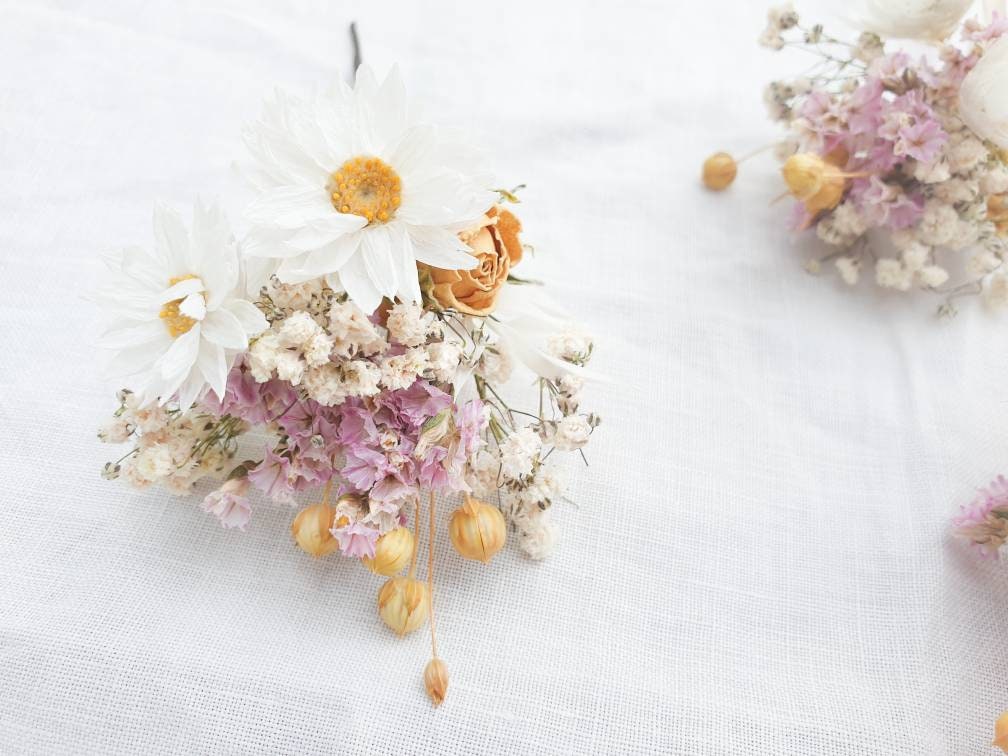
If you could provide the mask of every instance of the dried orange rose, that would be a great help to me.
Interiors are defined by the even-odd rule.
[[[456,310],[462,313],[481,316],[487,315],[493,311],[498,293],[506,281],[511,268],[519,262],[522,256],[522,246],[518,235],[521,230],[520,221],[507,210],[495,207],[487,213],[484,224],[472,231],[462,235],[463,240],[470,246],[477,260],[477,265],[470,270],[447,270],[420,264],[421,282],[426,294],[443,308]]]

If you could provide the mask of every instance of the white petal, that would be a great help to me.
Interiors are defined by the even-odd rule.
[[[197,360],[197,366],[204,379],[219,398],[224,396],[228,369],[226,362],[225,350],[219,346],[205,341],[201,344]]]
[[[391,298],[395,296],[398,288],[398,280],[397,265],[391,247],[391,240],[388,230],[384,224],[379,224],[361,234],[361,244],[358,254],[363,260],[365,269],[370,280],[381,294]]]
[[[333,211],[328,217],[310,222],[290,235],[285,242],[292,248],[304,251],[310,251],[318,249],[349,234],[363,229],[368,223],[367,219],[361,216]]]
[[[159,371],[162,377],[169,380],[176,378],[182,380],[189,372],[195,363],[199,348],[201,329],[200,323],[196,325],[188,331],[175,339],[166,353],[162,356],[158,362]],[[178,386],[173,386],[172,391]]]
[[[105,368],[106,374],[111,377],[121,377],[137,375],[152,370],[158,361],[168,350],[173,343],[166,329],[163,336],[154,340],[123,348],[109,360]]]
[[[391,237],[392,253],[398,264],[398,277],[399,289],[397,293],[401,300],[407,302],[421,302],[421,296],[417,266],[413,246],[408,233],[402,224],[388,224]]]
[[[469,270],[476,266],[478,261],[469,248],[455,235],[441,228],[409,226],[408,230],[413,246],[415,258],[419,261],[435,267],[450,270]]]
[[[352,256],[342,268],[339,273],[339,279],[342,287],[357,306],[361,308],[364,313],[370,315],[381,305],[382,296],[371,280],[365,268],[361,252]]]
[[[202,293],[197,293],[189,294],[179,305],[179,312],[183,315],[197,321],[203,320],[207,311],[206,302]]]
[[[347,235],[323,247],[300,257],[284,260],[277,272],[278,277],[285,283],[300,283],[338,271],[358,250],[362,236],[359,232]]]
[[[173,301],[183,299],[194,293],[200,292],[204,291],[204,286],[202,281],[198,278],[189,278],[181,281],[164,290],[157,298],[157,303],[162,304]]]
[[[138,324],[134,322],[129,325],[107,330],[97,341],[97,346],[110,349],[123,349],[159,340],[163,336],[167,335],[167,330],[161,319],[157,319]]]
[[[190,238],[184,224],[177,211],[159,202],[155,207],[154,214],[154,232],[157,252],[162,259],[166,267],[166,277],[172,277],[188,273],[186,269],[189,256]]]
[[[179,406],[184,410],[188,410],[200,396],[204,391],[206,387],[202,374],[198,371],[194,371],[186,379],[178,389],[179,399]]]
[[[207,340],[227,349],[242,350],[247,349],[248,341],[245,330],[238,318],[227,310],[221,309],[209,313],[202,322],[203,332],[203,337]]]
[[[248,337],[257,335],[268,328],[269,324],[262,312],[253,304],[245,300],[233,299],[224,303],[223,308],[232,314],[238,321]]]
[[[326,194],[324,184],[317,187],[283,186],[269,190],[250,204],[246,211],[246,217],[253,223],[284,228],[297,228],[312,221],[327,218],[335,212]]]
[[[282,258],[294,256],[301,254],[301,250],[287,245],[286,240],[291,234],[290,230],[258,227],[250,230],[243,240],[241,248],[242,254],[247,258]]]

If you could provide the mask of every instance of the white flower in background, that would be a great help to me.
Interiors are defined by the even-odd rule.
[[[857,15],[859,27],[886,37],[932,41],[943,41],[954,31],[975,0],[863,0],[861,10]]]
[[[1003,149],[1008,149],[1008,38],[1002,37],[987,50],[964,80],[959,91],[960,114],[963,120],[972,131]]]
[[[109,270],[94,297],[109,313],[111,322],[98,344],[116,352],[109,365],[109,373],[128,379],[137,389],[141,405],[159,399],[161,405],[177,394],[180,406],[185,410],[210,387],[219,396],[223,396],[227,375],[237,356],[248,348],[248,339],[268,327],[266,319],[254,305],[240,297],[241,271],[237,250],[226,219],[217,207],[195,204],[192,229],[188,231],[177,212],[159,205],[154,212],[155,245],[152,251],[131,247],[107,259]]]
[[[359,70],[354,88],[341,83],[331,90],[306,101],[279,93],[274,101],[267,103],[261,119],[246,132],[246,143],[256,160],[262,193],[246,213],[253,224],[245,254],[279,261],[276,274],[283,283],[294,283],[324,276],[332,288],[345,291],[366,314],[372,313],[384,297],[420,302],[416,261],[446,269],[469,269],[477,262],[456,233],[475,224],[494,202],[489,176],[480,171],[478,158],[454,135],[418,121],[409,110],[402,78],[394,68],[380,85],[366,65]]]

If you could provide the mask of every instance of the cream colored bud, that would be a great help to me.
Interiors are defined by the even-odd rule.
[[[365,557],[361,560],[375,574],[386,576],[391,576],[400,572],[410,561],[414,548],[414,537],[408,528],[400,527],[386,533],[379,538],[375,547],[375,554],[373,558]]]
[[[447,668],[443,661],[439,658],[434,657],[430,660],[425,669],[424,674],[424,683],[426,691],[435,706],[439,706],[443,701],[446,695],[449,682]]]
[[[394,577],[382,585],[378,597],[378,608],[380,617],[388,627],[401,636],[413,631],[422,626],[427,617],[429,609],[429,597],[426,584],[411,577]]]
[[[712,155],[704,162],[702,172],[702,179],[705,186],[709,189],[716,191],[722,191],[733,183],[737,175],[737,162],[729,153],[719,152]]]
[[[465,558],[487,562],[502,548],[506,540],[506,524],[502,514],[497,508],[466,496],[466,502],[452,513],[449,524],[449,534],[452,543],[457,552]]]
[[[812,197],[819,192],[823,184],[827,165],[821,157],[812,153],[799,153],[792,156],[785,161],[781,172],[790,192],[795,198],[804,201]]]
[[[307,553],[315,557],[328,555],[338,549],[339,543],[330,531],[332,527],[335,514],[334,508],[325,503],[317,503],[309,506],[299,512],[291,526],[291,532],[298,546]]]
[[[842,199],[846,188],[846,176],[841,170],[814,153],[800,153],[789,157],[782,168],[782,174],[790,192],[797,199],[804,202],[808,211],[813,214],[836,207]]]

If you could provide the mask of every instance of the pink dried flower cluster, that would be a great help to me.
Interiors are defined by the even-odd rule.
[[[960,515],[953,519],[957,534],[966,539],[984,556],[997,559],[1001,548],[1008,540],[1008,480],[1003,476],[999,476],[985,488],[980,490],[976,498],[969,504],[963,506]]]
[[[983,293],[991,304],[1008,306],[1008,275],[1003,264],[1008,257],[1008,166],[1002,151],[967,127],[958,96],[967,77],[991,46],[1008,30],[1008,20],[995,14],[991,24],[970,20],[960,25],[960,45],[946,42],[935,53],[913,56],[901,49],[887,51],[884,39],[867,31],[853,44],[828,36],[820,26],[804,27],[796,14],[773,11],[762,43],[774,49],[797,47],[822,58],[811,74],[792,81],[773,81],[764,94],[772,118],[787,126],[790,137],[777,150],[781,157],[814,155],[826,163],[844,187],[824,201],[812,201],[789,184],[797,199],[788,224],[796,230],[814,229],[820,239],[834,248],[829,254],[809,262],[808,268],[816,273],[824,262],[833,262],[845,283],[856,284],[864,267],[872,267],[877,285],[899,291],[921,288],[946,294],[941,312],[954,313],[953,300],[965,294]]]

